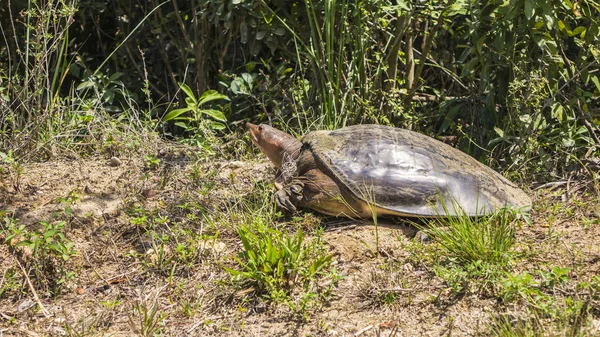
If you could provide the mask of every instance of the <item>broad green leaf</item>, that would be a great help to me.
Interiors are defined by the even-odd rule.
[[[29,240],[24,240],[22,241],[21,241],[14,246],[16,247],[27,246],[31,247],[33,246],[33,242]]]
[[[499,137],[504,137],[504,131],[501,129],[497,127],[494,127],[494,131],[498,134]]]
[[[190,128],[187,123],[181,122],[175,122],[174,125],[175,125],[184,129],[184,130],[188,130]],[[184,118],[179,118],[182,119]]]
[[[569,9],[569,10],[573,8],[572,2],[568,0],[563,0],[562,2],[563,6],[565,9]]]
[[[398,0],[397,3],[398,6],[406,11],[410,11],[410,7],[408,6],[407,1],[402,0]]]
[[[44,238],[48,238],[53,236],[59,231],[56,229],[51,229],[44,232]]]
[[[563,137],[562,142],[563,147],[573,147],[575,144],[575,140],[568,138],[564,138]]]
[[[467,8],[460,3],[453,3],[450,7],[445,10],[444,14],[449,17],[452,16],[458,15],[462,15],[466,14],[467,10]]]
[[[524,3],[524,9],[525,15],[528,20],[531,20],[534,14],[535,0],[525,0]]]
[[[599,92],[600,92],[600,81],[597,76],[591,76],[591,79],[592,81],[595,85]]]
[[[122,72],[118,72],[114,74],[109,78],[109,81],[115,81],[123,75],[123,73]]]
[[[585,33],[586,28],[582,26],[579,26],[574,29],[573,28],[572,34],[575,35],[579,35],[583,33],[584,31]]]
[[[234,80],[234,81],[231,82],[230,89],[233,93],[237,95],[237,94],[241,93],[240,86],[238,82]]]
[[[89,88],[94,86],[94,82],[89,80],[81,83],[77,86],[77,89],[78,91],[84,89]]]
[[[246,83],[251,84],[253,81],[252,75],[248,73],[242,73],[241,76]]]
[[[226,127],[223,123],[217,122],[211,122],[210,124],[210,128],[214,130],[222,130],[226,128]]]
[[[55,242],[51,242],[50,244],[49,242],[49,247],[55,252],[60,252],[62,250],[59,245]]]
[[[247,43],[248,35],[248,28],[246,23],[245,20],[241,22],[239,27],[240,31],[240,37],[242,45]]]
[[[256,33],[256,37],[255,38],[260,41],[260,40],[264,39],[264,36],[265,38],[267,32],[263,30],[261,30]]]
[[[534,26],[534,29],[539,29],[545,26],[546,25],[544,21],[537,21]]]
[[[589,27],[585,33],[585,36],[581,38],[585,38],[586,43],[590,44],[595,41],[594,40],[598,38],[599,32],[599,26],[596,24],[592,23]]]
[[[193,92],[189,86],[187,84],[179,82],[180,83],[178,83],[182,91],[195,103],[197,102],[196,98]]]
[[[600,49],[596,48],[592,46],[590,46],[590,51],[596,60],[600,62]]]
[[[532,118],[529,114],[525,114],[520,116],[519,115],[519,120],[523,122],[523,123],[530,124],[532,122]]]
[[[567,25],[561,20],[559,20],[558,23],[558,27],[560,31],[564,34],[569,37],[573,36],[573,33]]]
[[[191,110],[193,110],[192,109],[188,107],[186,108],[177,109],[173,110],[163,117],[163,121],[167,121],[172,120],[178,117],[182,114]]]
[[[565,121],[566,119],[563,106],[559,103],[556,103],[551,106],[551,117],[556,119],[560,121]]]
[[[219,93],[215,90],[207,90],[209,91],[204,92],[200,98],[198,105],[201,105],[214,100],[227,99],[229,98],[225,95]]]

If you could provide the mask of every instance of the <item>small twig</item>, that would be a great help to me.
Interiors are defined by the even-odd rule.
[[[325,232],[340,232],[340,231],[353,229],[357,227],[357,225],[350,225],[348,226],[337,226],[333,228],[327,229],[326,228]]]
[[[359,336],[368,331],[372,329],[373,327],[373,325],[370,325],[360,330],[354,334],[355,337]]]
[[[382,292],[411,292],[419,289],[421,288],[384,288],[382,289],[377,289],[377,291]]]
[[[0,312],[0,316],[5,319],[9,321],[13,320],[14,318],[5,314],[2,312]]]
[[[421,93],[412,97],[412,101],[425,102],[436,102],[441,100],[445,101],[456,100],[466,100],[469,98],[467,97],[461,97],[447,96],[443,97],[435,95],[425,93]]]
[[[564,201],[568,201],[570,199],[570,195],[572,176],[574,175],[570,174],[569,175],[567,181],[566,189],[565,192],[565,196],[566,200]]]
[[[44,306],[41,301],[36,291],[31,282],[27,272],[18,260],[15,260],[22,271],[24,276],[25,276],[27,283],[40,309],[46,318],[50,317],[50,314]]]
[[[578,72],[574,74],[574,76],[567,81],[559,88],[558,92],[562,92],[569,84],[581,75],[581,73],[582,73],[593,65],[598,61],[594,60],[591,62],[583,68],[578,71]],[[593,71],[593,70],[589,72],[590,73],[594,72]]]
[[[196,323],[186,330],[186,333],[189,334],[191,333],[196,329],[202,324],[205,322],[201,321]]]
[[[398,325],[395,325],[391,331],[389,335],[390,337],[392,336],[396,336],[396,334],[399,328],[398,329]]]
[[[558,181],[546,183],[540,185],[534,188],[533,189],[533,190],[537,190],[547,188],[553,188],[564,185],[568,183],[566,180],[560,180],[562,181]]]

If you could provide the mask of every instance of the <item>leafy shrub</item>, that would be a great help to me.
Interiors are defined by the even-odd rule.
[[[175,125],[180,127],[191,136],[186,142],[193,143],[198,146],[207,148],[215,138],[214,131],[221,130],[225,129],[226,118],[222,111],[212,108],[208,108],[204,107],[207,103],[218,100],[228,99],[228,97],[213,90],[206,91],[197,99],[191,88],[183,83],[179,83],[181,89],[186,95],[185,100],[187,107],[176,109],[171,111],[164,116],[163,122],[175,121]]]

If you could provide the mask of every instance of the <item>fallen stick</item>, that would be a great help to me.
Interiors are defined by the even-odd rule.
[[[370,325],[360,330],[354,334],[355,337],[359,336],[373,328],[373,325]]]

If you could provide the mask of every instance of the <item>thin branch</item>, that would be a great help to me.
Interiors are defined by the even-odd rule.
[[[22,271],[25,278],[32,294],[40,309],[46,318],[50,317],[50,313],[48,311],[42,303],[29,277],[27,272],[18,260],[15,260]]]

